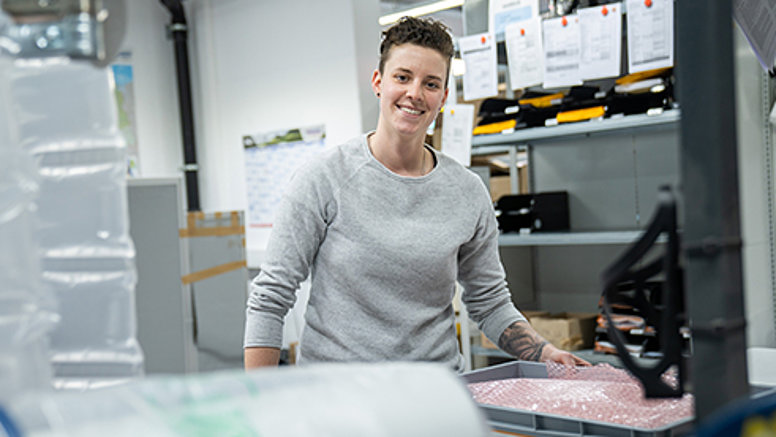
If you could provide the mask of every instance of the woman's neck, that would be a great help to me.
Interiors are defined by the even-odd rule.
[[[433,169],[433,158],[430,151],[427,151],[423,141],[424,137],[417,139],[408,139],[404,140],[395,136],[381,135],[379,129],[373,134],[368,136],[367,140],[371,153],[379,162],[394,173],[404,176],[412,176],[417,177],[425,175]]]

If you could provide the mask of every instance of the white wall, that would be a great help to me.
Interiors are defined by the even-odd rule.
[[[369,80],[378,60],[379,28],[377,21],[379,10],[377,0],[332,0],[324,2],[315,0],[271,1],[239,0],[199,0],[190,2],[189,20],[192,31],[191,45],[198,127],[201,195],[202,208],[207,211],[245,209],[246,197],[242,142],[243,135],[279,129],[321,124],[326,126],[327,144],[338,144],[374,126],[377,112],[377,102],[369,87]],[[255,265],[269,231],[265,229],[248,229],[249,265]]]
[[[204,211],[244,210],[246,205],[245,179],[241,140],[244,134],[318,124],[325,124],[328,144],[337,144],[375,127],[379,107],[369,85],[372,71],[377,67],[380,35],[378,0],[290,0],[286,1],[250,0],[189,0],[185,2],[189,27],[189,51],[194,103],[195,138],[199,165],[200,205]],[[180,176],[183,159],[173,43],[165,35],[170,15],[158,0],[127,1],[127,32],[122,49],[131,52],[135,79],[135,94],[140,170],[143,177]],[[268,230],[254,231],[248,241],[265,240]]]
[[[151,177],[167,177],[180,175],[178,169],[183,163],[174,54],[172,42],[167,39],[165,26],[169,21],[169,14],[159,1],[151,0],[125,1],[127,16],[126,34],[122,46],[122,51],[131,51],[131,62],[133,66],[136,121],[141,175]]]
[[[192,29],[192,64],[197,73],[199,120],[200,155],[203,210],[242,209],[246,203],[241,138],[246,134],[322,123],[326,125],[329,144],[336,144],[362,132],[360,92],[370,78],[358,76],[354,9],[353,2],[360,3],[364,0],[335,0],[323,2],[315,0],[273,1],[238,0],[202,0],[193,2],[190,18]],[[374,22],[373,48],[376,54],[378,41],[377,18],[359,17],[362,22]],[[378,61],[376,55],[372,60],[372,70]]]

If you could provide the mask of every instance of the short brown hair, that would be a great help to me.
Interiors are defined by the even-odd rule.
[[[454,54],[454,45],[447,26],[439,21],[429,18],[420,18],[404,16],[394,25],[382,32],[382,41],[380,45],[380,58],[378,70],[382,75],[384,66],[388,59],[391,48],[408,43],[435,50],[443,56],[447,63],[447,75],[444,80],[447,87],[451,61]]]

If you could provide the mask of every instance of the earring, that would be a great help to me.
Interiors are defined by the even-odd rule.
[[[381,94],[379,92],[375,95],[379,98],[380,98]]]

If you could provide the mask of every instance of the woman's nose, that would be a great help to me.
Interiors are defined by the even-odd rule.
[[[408,86],[407,93],[408,97],[412,98],[413,99],[419,99],[421,95],[422,89],[422,85],[420,82],[414,81]]]

